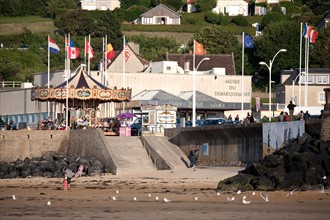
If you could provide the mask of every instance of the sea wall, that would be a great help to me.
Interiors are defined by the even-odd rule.
[[[249,124],[247,125],[233,125],[211,126],[189,128],[167,129],[165,131],[165,135],[169,138],[171,142],[178,146],[188,155],[190,148],[194,146],[200,149],[200,157],[199,159],[201,163],[210,164],[221,164],[225,165],[236,164],[241,162],[258,161],[263,158],[262,131],[262,124]]]
[[[6,162],[10,162],[19,159],[24,160],[27,156],[28,158],[39,157],[49,151],[54,151],[60,154],[67,155],[68,147],[69,146],[70,132],[69,131],[51,130],[5,130],[0,132],[0,161]]]
[[[71,133],[70,142],[68,150],[68,155],[77,155],[86,157],[90,158],[94,158],[100,161],[105,167],[107,169],[112,173],[116,174],[117,167],[112,155],[111,150],[107,141],[101,129],[81,129],[77,130],[72,130]]]

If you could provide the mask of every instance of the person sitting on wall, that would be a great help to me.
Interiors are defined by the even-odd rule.
[[[310,119],[310,115],[307,109],[306,112],[304,114],[304,120]]]
[[[230,115],[229,114],[228,121],[232,121],[232,116]]]
[[[282,110],[280,114],[278,117],[278,122],[283,122],[285,118],[284,113]]]

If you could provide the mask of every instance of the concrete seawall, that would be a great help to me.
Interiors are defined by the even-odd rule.
[[[23,160],[27,157],[31,158],[36,157],[40,157],[45,153],[49,151],[54,151],[64,155],[68,155],[67,154],[70,138],[70,131],[48,130],[35,130],[31,131],[27,130],[20,130],[8,131],[4,131],[0,131],[0,161],[9,162],[19,159]]]
[[[189,128],[171,129],[165,131],[165,135],[170,138],[170,141],[181,148],[187,155],[191,147],[194,146],[200,149],[200,159],[202,163],[209,164],[223,164],[253,161],[259,161],[263,156],[262,133],[262,124],[250,124],[246,125],[231,125],[213,126]]]

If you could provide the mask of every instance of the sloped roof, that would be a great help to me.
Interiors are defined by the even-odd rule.
[[[192,91],[182,91],[176,96],[162,90],[144,90],[133,97],[132,97],[131,101],[136,103],[137,106],[146,105],[161,105],[168,104],[184,109],[192,109]],[[241,109],[241,103],[225,103],[219,100],[198,91],[196,91],[196,107],[199,109],[215,109],[219,110],[232,109]]]
[[[145,69],[149,66],[149,61],[145,60],[143,57],[136,53],[135,52],[131,47],[129,44],[125,45],[129,48],[129,51],[132,56],[133,53],[135,57],[136,56],[138,60],[142,63],[142,65],[146,67],[142,72],[146,70]],[[111,60],[112,61],[108,63],[108,67],[111,66],[111,65],[123,51],[123,47],[120,48],[122,49],[115,51],[115,55],[114,56]]]
[[[140,17],[149,17],[151,18],[155,16],[165,16],[173,18],[174,17],[181,17],[181,15],[174,11],[162,4],[159,4],[159,5],[152,9],[142,14]]]
[[[206,94],[198,91],[196,91],[196,105],[199,109],[208,108],[206,109],[213,108],[218,108],[222,109],[226,107],[226,103],[225,103]],[[191,91],[181,91],[178,95],[178,97],[183,99],[189,102],[192,102],[193,96],[193,92]]]
[[[280,74],[285,75],[289,75],[289,77],[281,84],[285,85],[289,85],[291,86],[293,81],[296,79],[295,84],[296,85],[300,84],[299,83],[299,80],[295,77],[298,77],[299,73],[299,68],[295,68],[297,69],[287,70],[285,70]],[[330,69],[323,69],[313,68],[309,68],[308,71],[309,74],[330,74]],[[305,69],[303,68],[300,70],[303,72],[305,72]]]
[[[96,87],[99,89],[103,89],[107,88],[107,87],[91,77],[91,76],[88,75],[82,67],[80,67],[76,74],[69,79],[68,80],[68,87],[71,88],[72,86],[77,89],[78,88],[87,88],[91,89],[95,87]],[[66,81],[55,87],[56,88],[66,87],[66,83],[67,83]]]
[[[235,75],[235,71],[233,58],[232,55],[228,54],[208,54],[204,55],[195,55],[195,65],[197,65],[202,59],[206,57],[210,58],[210,60],[208,61],[202,62],[198,69],[200,71],[208,71],[214,68],[225,68],[226,70],[226,75]],[[168,61],[177,61],[179,66],[184,69],[184,66],[185,62],[189,62],[189,68],[192,72],[193,68],[193,55],[191,54],[168,54]]]

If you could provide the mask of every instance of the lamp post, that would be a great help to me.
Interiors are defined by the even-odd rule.
[[[301,91],[300,84],[301,82],[300,77],[304,74],[306,73],[304,72],[302,72],[298,74],[292,82],[292,100],[294,103],[294,96],[295,98],[294,92],[294,88],[296,81],[298,78],[299,76],[299,86],[298,93],[299,91],[298,98],[298,106],[300,106]]]
[[[210,60],[210,58],[206,57],[202,59],[198,64],[196,68],[194,66],[193,73],[193,101],[192,118],[192,127],[195,127],[196,125],[196,72],[198,69],[198,68],[203,61]]]
[[[269,121],[271,121],[271,103],[272,105],[271,100],[271,73],[272,65],[274,61],[274,60],[279,53],[281,52],[285,52],[288,50],[284,49],[280,49],[274,56],[272,60],[269,61],[269,65],[268,65],[264,62],[259,62],[260,65],[264,65],[268,68],[269,72]]]

